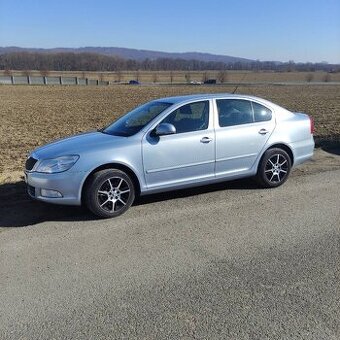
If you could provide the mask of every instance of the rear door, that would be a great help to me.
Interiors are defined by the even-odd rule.
[[[240,173],[245,173],[249,171],[255,162],[257,157],[265,145],[268,139],[275,127],[275,120],[271,110],[258,102],[242,99],[216,99],[216,110],[217,114],[216,133],[216,176],[227,176]]]

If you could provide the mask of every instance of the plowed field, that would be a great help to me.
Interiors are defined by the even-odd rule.
[[[135,86],[119,85],[103,87],[89,86],[5,86],[0,86],[0,183],[16,181],[21,177],[27,151],[54,139],[80,132],[95,129],[106,125],[125,112],[137,105],[152,99],[160,97],[194,93],[229,92],[233,90],[233,86]],[[268,99],[293,111],[300,111],[308,113],[314,117],[316,126],[316,136],[340,139],[340,85],[292,85],[290,86],[240,86],[237,92],[254,95]]]

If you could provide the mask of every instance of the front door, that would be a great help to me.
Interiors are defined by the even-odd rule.
[[[176,186],[182,184],[190,183],[214,177],[215,165],[215,136],[212,119],[212,115],[209,114],[211,110],[211,102],[207,100],[205,101],[199,101],[184,105],[170,113],[161,123],[169,123],[174,125],[176,129],[176,133],[171,135],[159,136],[152,136],[151,131],[143,137],[142,147],[144,170],[147,185],[149,189]]]

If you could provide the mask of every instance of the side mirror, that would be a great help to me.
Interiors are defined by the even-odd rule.
[[[176,129],[174,125],[169,123],[161,123],[152,131],[151,135],[154,136],[160,136],[174,134],[176,133]]]

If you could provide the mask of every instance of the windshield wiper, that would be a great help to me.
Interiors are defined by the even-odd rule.
[[[106,134],[110,134],[107,132],[103,130],[105,130],[105,126],[104,128],[97,129],[97,132],[100,132]]]

